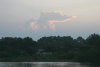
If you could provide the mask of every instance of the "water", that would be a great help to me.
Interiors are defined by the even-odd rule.
[[[0,62],[0,67],[90,67],[86,65],[81,65],[80,63],[76,62]]]

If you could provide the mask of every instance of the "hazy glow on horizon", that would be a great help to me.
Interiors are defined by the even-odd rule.
[[[31,37],[35,40],[39,39],[40,37],[47,36],[58,36],[56,35],[65,36],[72,36],[73,38],[77,38],[79,36],[83,36],[81,37],[85,38],[91,34],[93,33],[97,33],[100,34],[99,30],[100,28],[100,0],[0,0],[0,37],[27,37],[27,36]],[[41,20],[45,21],[49,19],[41,19],[41,13],[43,10],[46,15],[49,14],[53,16],[52,13],[53,11],[56,15],[57,11],[63,16],[65,15],[67,16],[71,16],[76,19],[72,19],[67,18],[67,20],[69,19],[69,21],[63,20],[60,21],[64,22],[62,23],[56,20],[51,20],[46,23],[40,23]],[[22,27],[25,23],[25,27],[26,28]],[[36,32],[34,34],[33,28]],[[31,21],[35,21],[33,22],[31,24]],[[54,30],[56,31],[52,31],[52,29]],[[34,20],[29,20],[32,19]],[[58,22],[59,22],[60,23],[56,23]],[[36,19],[37,18],[39,19]]]

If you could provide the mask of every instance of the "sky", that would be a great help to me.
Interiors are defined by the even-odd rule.
[[[84,38],[85,40],[90,34],[97,33],[95,34],[100,34],[100,30],[99,32],[100,26],[100,0],[0,0],[0,38],[5,37],[19,37],[23,38],[26,37],[30,37],[34,40],[36,41],[42,37],[47,36],[45,37],[52,36],[70,36],[74,38],[75,39],[80,36]]]

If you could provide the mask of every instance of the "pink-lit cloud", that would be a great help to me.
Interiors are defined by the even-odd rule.
[[[63,15],[61,11],[56,11],[54,12],[41,12],[39,19],[33,18],[35,19],[32,19],[29,21],[25,23],[24,27],[27,28],[31,29],[37,32],[38,31],[47,30],[51,30],[49,29],[55,30],[56,25],[55,27],[54,23],[62,22],[66,22],[65,21],[77,18],[77,16],[71,16]]]

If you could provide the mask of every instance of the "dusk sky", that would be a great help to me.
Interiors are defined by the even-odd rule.
[[[83,37],[85,40],[90,34],[97,33],[95,34],[100,34],[100,0],[0,0],[0,38],[3,37],[22,37],[20,38],[28,37],[28,36],[32,38],[36,41],[40,38],[46,36],[70,36],[74,38],[75,39],[79,36]]]

